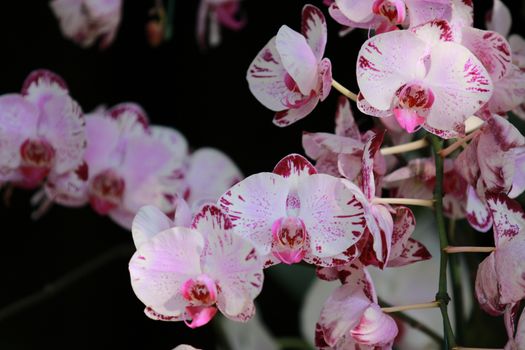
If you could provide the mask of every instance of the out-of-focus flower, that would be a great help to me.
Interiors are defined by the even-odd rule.
[[[192,346],[184,344],[182,344],[178,346],[173,349],[174,350],[201,350],[196,348],[195,348]]]
[[[186,169],[187,143],[184,137],[178,132],[170,128],[158,126],[148,126],[148,121],[145,113],[140,106],[130,103],[125,103],[116,106],[107,111],[100,110],[86,116],[86,135],[87,145],[83,166],[64,176],[50,179],[45,187],[48,198],[60,204],[76,206],[90,203],[93,209],[102,215],[108,215],[123,227],[130,228],[133,217],[141,207],[148,204],[157,206],[166,213],[172,212],[177,195],[182,195],[186,189],[184,179]]]
[[[168,321],[183,321],[191,328],[199,327],[209,322],[219,309],[227,317],[236,321],[245,322],[253,316],[255,311],[253,300],[261,291],[263,282],[262,262],[259,258],[252,244],[234,233],[230,219],[221,209],[213,205],[206,205],[194,215],[191,228],[178,226],[173,227],[169,218],[149,207],[144,209],[148,213],[139,213],[133,225],[133,235],[137,250],[129,264],[132,286],[136,295],[146,305],[145,314],[152,319]]]
[[[208,44],[211,46],[217,46],[222,42],[221,31],[221,26],[234,31],[240,31],[246,24],[246,20],[244,17],[238,18],[238,16],[240,5],[240,0],[200,0],[200,4],[198,9],[196,33],[198,42],[201,47],[206,47],[206,35],[208,38]]]
[[[519,204],[505,195],[486,193],[486,199],[494,222],[493,229],[494,233],[495,249],[479,266],[476,278],[476,296],[482,309],[488,313],[494,315],[502,314],[508,306],[517,303],[525,297],[525,261],[522,256],[525,249],[525,214]]]
[[[469,186],[467,194],[467,218],[472,226],[483,233],[490,229],[492,222],[491,216],[486,204],[484,196],[486,191],[500,193],[506,193],[513,198],[525,191],[525,139],[518,129],[504,118],[497,115],[493,115],[480,129],[466,148],[458,156],[454,162],[456,171],[466,180]]]
[[[58,75],[46,70],[38,70],[31,73],[25,81],[22,90],[22,94],[8,94],[0,97],[0,183],[5,182],[24,188],[37,188],[47,177],[60,176],[76,169],[81,163],[85,148],[84,119],[79,105],[70,97],[66,84]]]
[[[492,97],[493,87],[490,76],[480,61],[468,49],[454,41],[454,33],[447,21],[433,21],[408,30],[389,32],[375,36],[365,42],[360,51],[357,64],[357,80],[361,91],[358,106],[363,113],[380,117],[394,115],[400,126],[410,133],[418,130],[421,126],[430,132],[444,138],[463,136],[465,132],[464,121]]]
[[[515,324],[515,314],[517,311],[517,309],[511,307],[507,307],[505,317],[505,323],[509,339],[509,340],[504,349],[505,350],[520,350],[525,348],[525,311],[522,311],[521,315],[518,321],[517,326]]]
[[[91,46],[100,38],[100,48],[107,48],[113,41],[116,35],[121,19],[122,0],[52,0],[50,5],[56,17],[58,18],[63,35],[72,40],[79,45],[85,48]]]
[[[301,34],[284,25],[280,29],[278,33],[259,53],[248,69],[247,76],[250,90],[260,103],[270,110],[277,112],[273,121],[277,126],[287,126],[305,117],[313,110],[320,100],[322,101],[329,95],[332,80],[330,59],[323,57],[327,39],[327,30],[325,17],[319,9],[311,5],[306,5],[303,9],[302,13]]]
[[[391,189],[391,193],[394,197],[428,199],[432,199],[435,182],[435,167],[434,160],[430,158],[422,158],[409,161],[408,165],[398,169],[383,178],[383,187]],[[451,218],[458,219],[464,218],[465,214],[467,197],[467,182],[461,177],[456,169],[452,160],[446,159],[444,163],[444,182],[443,187],[444,193],[443,202],[445,215]]]
[[[302,143],[306,153],[311,158],[317,161],[315,165],[318,172],[327,174],[338,177],[343,175],[348,179],[355,182],[361,173],[361,166],[363,154],[363,150],[366,142],[371,136],[370,132],[361,134],[354,119],[350,106],[349,100],[345,96],[340,96],[336,114],[336,123],[335,134],[325,133],[303,133]],[[374,172],[383,176],[386,171],[386,164],[383,156],[378,152],[374,159]]]
[[[321,349],[352,349],[357,348],[386,350],[391,348],[398,331],[396,323],[390,316],[382,312],[378,304],[375,289],[367,271],[361,265],[352,265],[348,272],[343,285],[335,289],[325,303],[316,327],[316,333],[315,342],[317,347]]]
[[[361,191],[348,180],[317,173],[313,165],[300,155],[289,155],[279,162],[272,173],[261,173],[253,175],[235,185],[220,198],[219,203],[229,215],[235,227],[236,233],[248,239],[254,244],[268,266],[281,262],[289,264],[305,261],[316,265],[329,266],[345,264],[355,258],[357,251],[355,246],[363,234],[365,227],[364,197]]]
[[[278,350],[279,346],[261,320],[258,313],[246,323],[233,322],[226,318],[222,318],[220,324],[229,345],[229,349],[234,350]]]

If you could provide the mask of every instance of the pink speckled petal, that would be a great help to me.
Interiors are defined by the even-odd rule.
[[[225,193],[221,197],[218,202],[230,217],[235,227],[236,233],[252,242],[256,247],[261,256],[270,254],[272,242],[272,237],[271,228],[274,222],[280,218],[286,216],[286,204],[289,191],[289,185],[285,178],[279,175],[271,173],[259,173],[251,176],[238,183]]]
[[[183,283],[187,279],[201,274],[201,253],[204,247],[204,239],[200,233],[186,228],[179,227],[166,230],[156,235],[148,241],[142,244],[131,259],[129,266],[132,287],[138,298],[147,306],[164,315],[181,315],[186,302],[182,297],[180,290]]]
[[[357,61],[357,80],[360,90],[370,105],[378,110],[386,110],[390,108],[396,91],[407,82],[424,77],[426,69],[422,58],[426,55],[427,44],[408,31],[394,31],[375,36],[367,40],[362,46]]]
[[[296,108],[293,108],[282,111],[277,112],[272,120],[274,124],[280,127],[284,127],[292,124],[304,118],[314,110],[317,105],[319,101],[319,97],[317,95],[311,94],[306,103]]]
[[[359,240],[364,232],[365,226],[364,197],[357,187],[347,180],[337,178],[323,174],[316,174],[302,179],[297,190],[300,203],[299,214],[305,225],[310,238],[310,254],[320,258],[332,256],[342,253]]]
[[[493,316],[499,316],[504,312],[505,306],[500,303],[499,299],[500,295],[499,290],[498,275],[495,268],[495,263],[494,254],[492,253],[481,262],[478,268],[475,284],[475,292],[478,302],[483,310]]]
[[[361,135],[352,112],[350,103],[348,98],[344,96],[340,96],[338,99],[338,103],[336,112],[335,123],[336,121],[335,133],[336,135],[348,137],[357,140],[361,141]]]
[[[431,65],[425,79],[434,96],[434,102],[426,119],[425,129],[443,138],[463,136],[465,129],[464,122],[486,102],[490,99],[493,91],[493,85],[489,74],[478,59],[467,48],[452,42],[443,42],[432,46],[431,51]]]
[[[307,4],[303,7],[302,11],[301,32],[309,45],[318,61],[320,61],[323,57],[327,40],[327,31],[326,20],[320,9],[312,5]]]
[[[240,321],[247,321],[253,314],[253,299],[261,292],[263,281],[263,262],[257,254],[254,246],[248,241],[234,233],[232,224],[227,214],[215,205],[205,205],[195,216],[193,225],[206,239],[206,244],[202,258],[204,271],[217,281],[219,292],[217,303],[218,308],[229,318]]]
[[[404,0],[408,10],[408,15],[410,22],[410,28],[423,24],[435,19],[445,19],[450,18],[452,10],[452,6],[451,1],[447,0]]]
[[[515,239],[520,239],[521,235],[525,232],[525,214],[519,203],[503,194],[487,193],[486,196],[487,203],[493,218],[494,241],[497,247],[511,242]]]

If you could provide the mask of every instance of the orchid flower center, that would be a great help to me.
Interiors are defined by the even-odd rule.
[[[287,264],[292,264],[301,261],[306,253],[305,247],[308,240],[306,228],[302,220],[296,217],[287,217],[276,220],[272,227],[273,242],[272,246],[273,250],[273,254],[283,262]]]
[[[397,0],[392,1],[388,0],[376,0],[373,5],[373,12],[377,15],[382,16],[389,20],[390,23],[395,24],[401,24],[404,22],[406,13],[405,8],[404,2],[401,0]]]
[[[55,151],[51,144],[45,140],[40,139],[34,140],[30,140],[28,139],[21,145],[20,150],[22,161],[21,171],[25,178],[25,180],[29,186],[38,184],[41,181],[47,176],[55,158]]]
[[[217,299],[217,289],[216,284],[209,276],[203,275],[196,278],[195,279],[191,278],[185,281],[182,286],[182,294],[185,299],[193,306],[209,306],[214,305]]]
[[[409,132],[414,132],[425,122],[425,118],[434,102],[434,96],[431,90],[417,83],[412,83],[401,86],[396,93],[397,101],[394,106],[394,114],[400,126]]]
[[[120,176],[113,171],[108,169],[96,175],[91,184],[91,193],[90,200],[93,207],[99,214],[104,215],[119,205],[122,199],[125,187],[125,182]]]

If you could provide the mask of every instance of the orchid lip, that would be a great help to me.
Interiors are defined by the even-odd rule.
[[[284,217],[275,221],[272,226],[273,244],[272,242],[274,256],[284,263],[289,264],[300,262],[306,254],[306,249],[307,233],[306,228],[302,220],[296,217]]]
[[[202,275],[196,278],[191,278],[185,281],[181,287],[181,291],[184,298],[188,301],[194,306],[209,306],[215,304],[217,297],[217,287],[215,281],[206,275]]]
[[[111,169],[109,169],[100,173],[94,177],[91,183],[91,190],[90,201],[92,206],[99,214],[104,215],[116,207],[121,203],[125,188],[125,183],[123,179]]]

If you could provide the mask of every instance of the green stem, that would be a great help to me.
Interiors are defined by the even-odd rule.
[[[165,31],[165,41],[169,41],[172,37],[173,33],[174,20],[175,4],[175,0],[168,0],[167,9],[166,8],[167,15]]]
[[[454,313],[456,321],[455,333],[457,340],[460,344],[464,342],[463,326],[465,323],[463,305],[464,302],[463,297],[463,292],[460,267],[461,257],[459,254],[452,254],[449,256],[450,262],[450,269],[452,280],[453,298]],[[449,223],[449,232],[448,232],[450,243],[455,245],[455,220],[450,218]]]
[[[408,315],[403,312],[398,312],[391,316],[401,320],[405,322],[413,328],[418,330],[425,334],[435,341],[439,344],[443,343],[442,337],[432,329],[415,319]],[[379,300],[379,304],[383,307],[392,307],[392,305],[380,299]]]
[[[434,193],[436,221],[439,235],[440,245],[440,261],[439,284],[438,292],[435,299],[440,302],[440,310],[442,315],[445,339],[444,349],[451,349],[456,347],[456,343],[448,314],[447,306],[450,298],[447,292],[447,271],[448,255],[442,250],[449,245],[445,225],[445,221],[443,213],[443,192],[444,160],[439,154],[443,145],[443,140],[432,134],[430,138],[434,154],[436,171],[436,177]]]
[[[54,282],[47,284],[40,290],[17,301],[6,306],[0,310],[0,322],[4,321],[10,317],[23,312],[57,295],[84,277],[105,266],[109,263],[120,258],[129,258],[135,249],[133,245],[126,243],[115,247],[98,256],[66,274]]]

